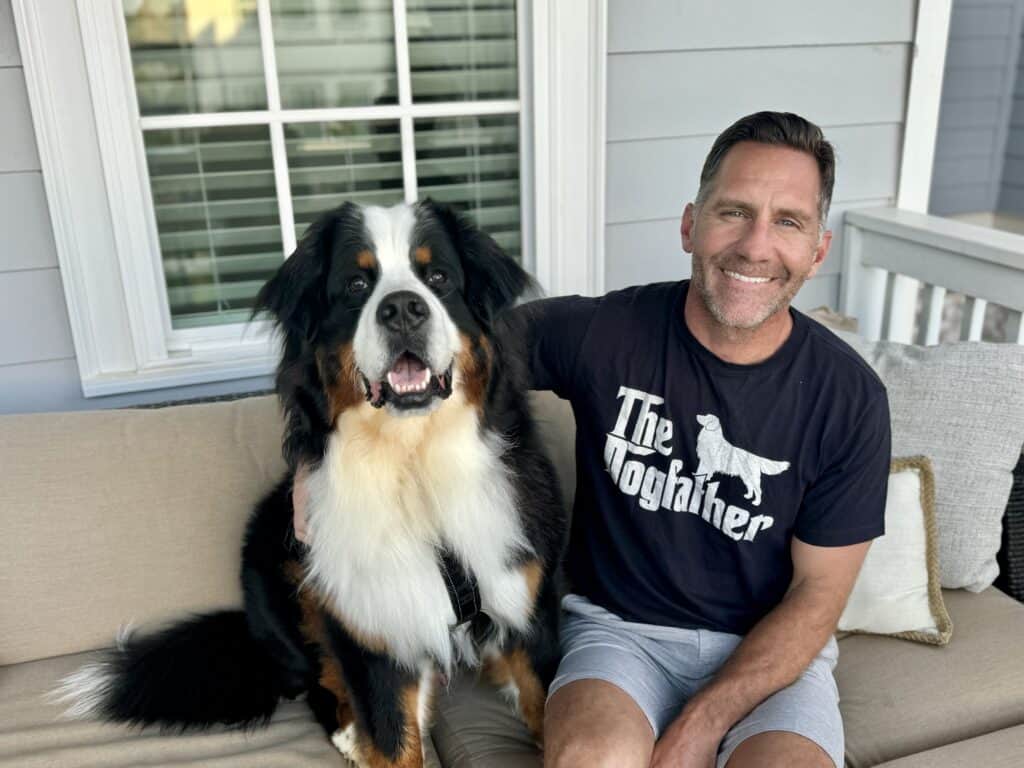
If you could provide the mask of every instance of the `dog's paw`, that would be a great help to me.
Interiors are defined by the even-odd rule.
[[[359,763],[355,729],[354,723],[350,723],[344,729],[340,729],[334,732],[331,737],[331,742],[342,755],[354,762]]]

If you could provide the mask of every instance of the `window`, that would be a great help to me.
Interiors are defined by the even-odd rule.
[[[256,293],[316,215],[347,200],[386,205],[427,196],[465,210],[491,231],[512,256],[521,256],[520,115],[516,0],[280,0],[213,3],[197,0],[125,1],[125,23],[155,228],[172,332],[246,322]]]
[[[52,0],[45,12],[32,0],[12,0],[81,377],[86,396],[264,375],[273,369],[275,354],[264,323],[246,323],[254,296],[316,214],[347,199],[384,204],[430,197],[466,210],[553,293],[599,291],[603,226],[603,137],[604,3],[547,4],[521,0]]]

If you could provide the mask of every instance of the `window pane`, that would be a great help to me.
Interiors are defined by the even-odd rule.
[[[421,102],[518,98],[516,5],[514,0],[409,0],[407,20],[409,38],[413,101]]]
[[[265,109],[267,104],[255,0],[213,3],[200,0],[170,0],[142,3],[124,0],[127,30],[140,113],[144,116],[155,115]]]
[[[392,0],[271,0],[275,47],[283,108],[320,108],[362,106],[398,103]]]
[[[419,198],[430,197],[467,213],[514,258],[521,259],[521,245],[518,114],[437,119],[421,119],[414,122]]]
[[[282,245],[268,128],[264,126],[147,131],[143,134],[173,328],[178,328],[246,321],[260,286],[282,262]]]
[[[349,200],[364,204],[391,205],[404,200],[399,122],[395,121],[301,123],[285,126],[294,214],[297,233],[301,234],[319,213]]]

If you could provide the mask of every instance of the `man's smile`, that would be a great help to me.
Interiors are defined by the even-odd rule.
[[[773,278],[766,276],[760,276],[746,275],[730,270],[722,268],[722,270],[725,275],[732,279],[743,283],[752,284],[764,284],[770,282]]]

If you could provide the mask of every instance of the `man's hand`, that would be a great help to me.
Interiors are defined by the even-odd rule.
[[[306,484],[309,472],[305,464],[299,464],[294,475],[292,492],[293,514],[293,526],[296,539],[304,544],[308,544],[308,535],[306,515],[305,511],[308,500],[308,491]]]
[[[685,708],[683,712],[662,734],[654,748],[650,768],[714,768],[719,745],[725,734],[702,717]]]

